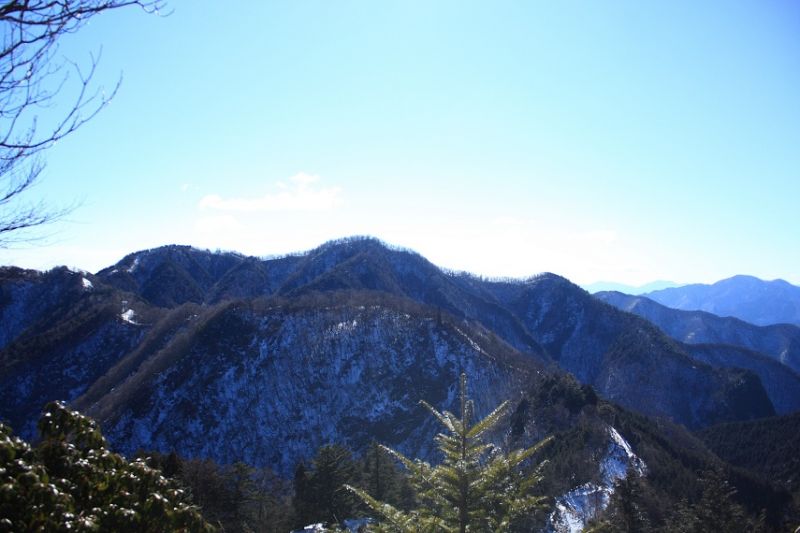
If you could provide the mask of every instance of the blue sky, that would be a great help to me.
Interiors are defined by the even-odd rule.
[[[419,252],[441,266],[493,276],[524,276],[551,270],[582,284],[602,280],[639,284],[657,279],[710,282],[738,273],[800,281],[800,4],[788,1],[716,2],[468,2],[464,1],[340,2],[336,1],[216,2],[173,0],[171,16],[158,17],[131,10],[103,14],[64,43],[60,52],[79,63],[103,47],[96,83],[110,88],[122,72],[123,85],[107,110],[47,153],[47,171],[31,196],[58,205],[81,203],[67,220],[47,228],[48,239],[36,246],[0,250],[0,263],[47,269],[59,263],[95,271],[136,250],[175,242],[264,256],[307,249],[333,238],[366,233]]]

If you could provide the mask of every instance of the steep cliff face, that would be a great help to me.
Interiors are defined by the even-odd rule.
[[[229,303],[208,312],[186,343],[180,337],[157,352],[87,412],[98,419],[111,442],[127,453],[140,449],[175,450],[187,457],[210,457],[225,463],[240,460],[252,465],[266,465],[288,474],[300,458],[310,458],[319,446],[329,443],[344,443],[359,452],[374,438],[416,456],[430,457],[436,425],[418,404],[420,398],[442,408],[453,409],[459,372],[465,371],[476,394],[478,412],[485,413],[506,399],[517,397],[533,371],[530,361],[508,347],[500,348],[481,328],[467,328],[394,305],[377,305],[291,308]]]
[[[628,442],[611,426],[607,426],[608,442],[605,452],[598,463],[596,481],[583,484],[556,498],[555,507],[549,517],[546,531],[554,533],[578,533],[584,530],[590,521],[600,518],[609,504],[617,483],[630,475],[641,477],[646,475],[647,465],[636,455]]]

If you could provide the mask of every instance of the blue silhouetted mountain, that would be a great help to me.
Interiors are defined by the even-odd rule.
[[[645,296],[668,307],[684,310],[697,310],[706,311],[722,317],[734,317],[758,325],[765,325],[786,323],[800,325],[800,288],[783,280],[764,281],[755,277],[739,275],[710,285],[695,284],[649,292]]]
[[[621,292],[626,294],[637,295],[668,288],[679,287],[680,285],[670,281],[658,280],[642,285],[636,286],[613,282],[605,282],[601,281],[582,286],[584,289],[593,294],[598,292],[613,291]]]

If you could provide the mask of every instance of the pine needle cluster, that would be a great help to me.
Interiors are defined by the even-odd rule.
[[[545,504],[545,497],[532,495],[531,490],[541,479],[541,464],[529,474],[524,473],[526,462],[552,439],[548,437],[532,447],[503,453],[497,446],[483,441],[485,437],[509,411],[509,401],[504,402],[485,418],[474,423],[474,403],[468,398],[466,375],[462,373],[460,383],[460,417],[448,411],[440,412],[424,401],[420,403],[430,411],[446,431],[437,435],[436,440],[445,460],[435,466],[420,460],[411,460],[400,453],[387,447],[382,448],[402,463],[407,469],[417,497],[418,507],[411,511],[402,511],[369,495],[366,491],[352,487],[346,487],[356,494],[377,514],[384,518],[380,524],[371,526],[371,531],[412,533],[433,532],[506,532],[512,530],[514,523],[531,515]]]

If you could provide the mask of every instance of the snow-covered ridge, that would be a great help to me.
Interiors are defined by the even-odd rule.
[[[554,533],[577,533],[583,530],[589,521],[600,516],[607,507],[614,492],[616,482],[627,478],[630,472],[640,477],[646,475],[647,467],[643,460],[636,455],[629,444],[613,426],[607,426],[609,442],[605,456],[599,465],[600,483],[586,483],[577,487],[556,499],[555,510],[551,513],[547,531]]]

